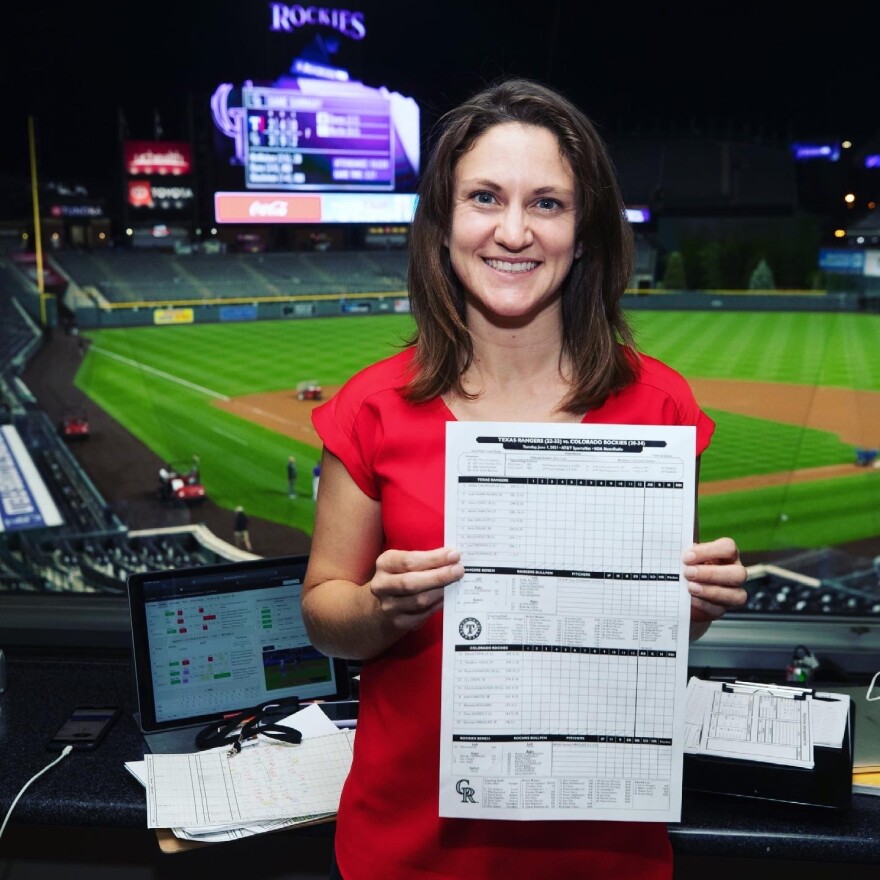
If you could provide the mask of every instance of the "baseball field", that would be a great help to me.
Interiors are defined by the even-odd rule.
[[[690,380],[699,401],[717,423],[716,435],[702,462],[699,509],[702,537],[734,535],[743,550],[756,551],[828,546],[880,535],[880,469],[855,466],[855,447],[880,447],[880,316],[848,313],[635,311],[630,314],[640,349],[674,366]],[[250,514],[311,533],[313,523],[312,470],[321,453],[308,416],[315,403],[296,399],[296,383],[314,379],[323,386],[325,399],[360,367],[395,352],[413,326],[407,314],[86,331],[90,346],[74,381],[84,393],[167,462],[189,462],[194,452],[200,456],[202,479],[213,501],[224,508],[244,504]],[[291,453],[298,459],[297,499],[288,498],[286,464]]]

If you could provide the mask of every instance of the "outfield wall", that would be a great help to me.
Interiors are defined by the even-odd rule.
[[[75,311],[78,327],[88,329],[165,325],[239,322],[243,321],[303,319],[317,317],[351,317],[382,314],[404,314],[409,312],[409,303],[405,292],[393,293],[384,292],[353,295],[310,295],[292,298],[260,297],[237,299],[147,301],[135,303],[77,304]],[[848,312],[866,311],[865,302],[855,293],[749,291],[707,291],[669,292],[644,290],[626,294],[622,302],[624,309],[678,310]]]
[[[640,309],[698,311],[775,311],[830,312],[854,312],[867,310],[865,299],[855,292],[797,291],[786,292],[772,291],[708,290],[675,292],[651,291],[646,295],[641,291],[637,294],[626,294],[622,301],[624,309]]]
[[[334,295],[317,295],[292,298],[266,298],[202,300],[108,304],[100,307],[78,305],[75,311],[77,325],[82,329],[89,329],[201,323],[223,323],[262,320],[280,320],[343,316],[348,317],[383,314],[404,314],[409,312],[409,300],[403,292],[344,296]]]

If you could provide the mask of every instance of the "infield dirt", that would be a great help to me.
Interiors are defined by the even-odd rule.
[[[162,460],[106,413],[90,402],[72,382],[83,357],[76,338],[57,331],[28,364],[23,378],[53,423],[73,404],[88,409],[94,434],[88,442],[70,448],[109,504],[132,529],[177,526],[194,521],[205,523],[218,537],[232,543],[232,514],[208,500],[196,510],[168,510],[155,503],[155,479]],[[880,442],[880,393],[766,383],[748,383],[726,380],[691,380],[697,398],[703,406],[830,431],[854,446],[876,447]],[[318,402],[297,400],[294,389],[268,394],[243,396],[224,403],[223,408],[279,432],[318,447],[320,443],[312,427],[309,415]],[[863,473],[862,469],[849,464],[831,467],[750,477],[729,481],[701,482],[701,495]],[[265,556],[309,551],[310,536],[288,526],[251,517],[251,532],[255,552]],[[853,543],[852,552],[873,557],[880,551],[876,540]],[[750,554],[750,562],[762,561],[773,554]],[[325,401],[338,389],[324,386]]]
[[[850,389],[715,379],[696,379],[689,381],[701,406],[835,433],[842,441],[855,447],[876,448],[880,443],[880,392],[860,391]],[[299,401],[294,389],[276,392],[243,396],[213,403],[220,408],[306,443],[320,448],[320,441],[311,424],[310,412],[321,401]],[[793,471],[751,476],[730,480],[701,482],[700,493],[707,495],[798,482],[852,475],[862,472],[853,464],[844,464]],[[329,399],[338,387],[324,387],[324,400]]]

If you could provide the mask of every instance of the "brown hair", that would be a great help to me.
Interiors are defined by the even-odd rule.
[[[583,249],[562,285],[563,350],[572,364],[572,387],[560,409],[576,414],[601,405],[610,395],[635,381],[635,344],[619,303],[633,268],[634,252],[633,236],[607,149],[589,118],[564,96],[536,82],[513,77],[490,86],[447,113],[438,121],[433,149],[420,180],[418,202],[410,234],[408,274],[408,289],[416,329],[409,342],[416,345],[415,372],[404,393],[411,402],[424,402],[451,390],[466,397],[460,380],[473,359],[473,347],[465,322],[465,292],[453,270],[445,242],[451,227],[454,170],[459,160],[486,131],[500,124],[513,122],[545,128],[554,134],[575,178],[578,204],[576,242]]]

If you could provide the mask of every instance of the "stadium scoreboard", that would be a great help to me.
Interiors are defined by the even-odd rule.
[[[355,94],[307,94],[287,89],[254,86],[242,89],[246,134],[244,146],[245,185],[247,189],[311,190],[322,191],[393,191],[395,187],[395,157],[393,124],[390,100],[379,92],[366,89]]]

